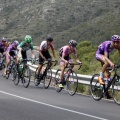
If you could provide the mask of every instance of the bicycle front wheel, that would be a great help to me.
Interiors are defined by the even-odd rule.
[[[94,74],[91,79],[90,82],[90,91],[93,98],[95,100],[99,101],[103,96],[103,85],[101,85],[98,81],[99,74]]]
[[[55,75],[55,81],[54,85],[55,83],[55,88],[57,92],[59,92],[63,89],[59,87],[60,75],[61,71],[62,70],[58,69]]]
[[[115,102],[116,103],[119,105],[120,105],[120,83],[119,79],[116,78],[116,80],[114,84],[113,82],[112,89],[113,98]]]
[[[72,72],[70,73],[68,79],[66,81],[67,89],[70,95],[72,96],[76,93],[78,85],[78,79],[77,75],[74,71],[70,71]]]
[[[44,87],[46,90],[49,86],[51,82],[52,76],[52,70],[51,69],[47,69],[46,74],[45,72],[43,77],[44,83]]]
[[[13,81],[15,85],[19,85],[18,84],[20,80],[19,74],[17,70],[17,67],[14,67],[13,72]]]
[[[31,72],[28,66],[26,64],[25,67],[23,69],[23,84],[26,89],[29,85],[30,84]]]

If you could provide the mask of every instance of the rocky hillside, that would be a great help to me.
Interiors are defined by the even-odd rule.
[[[34,39],[34,43],[37,45],[38,44],[45,38],[47,34],[51,34],[54,38],[55,39],[56,47],[59,47],[67,43],[69,39],[75,39],[78,41],[90,40],[91,41],[95,44],[97,44],[107,39],[110,39],[111,35],[116,34],[120,34],[120,28],[119,30],[120,20],[120,0],[0,0],[0,37],[7,37],[11,40],[16,39],[22,40],[26,34],[30,34],[32,35]]]

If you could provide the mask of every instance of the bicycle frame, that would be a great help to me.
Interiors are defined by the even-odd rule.
[[[112,84],[115,83],[116,79],[116,77],[119,78],[119,75],[117,73],[117,68],[120,66],[116,67],[115,66],[114,72],[115,72],[111,81],[107,83],[109,84],[107,86],[106,88],[104,84],[103,86],[104,90],[104,94],[108,91]]]

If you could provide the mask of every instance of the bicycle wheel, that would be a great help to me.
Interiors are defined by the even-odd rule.
[[[63,89],[59,87],[59,83],[61,70],[59,69],[58,69],[55,75],[55,81],[54,85],[55,83],[55,88],[57,92],[59,92]]]
[[[38,83],[37,75],[36,72],[37,74],[38,68],[36,68],[36,70],[34,74],[34,85],[37,86],[40,84],[41,81],[40,78]]]
[[[8,79],[10,74],[10,69],[6,71],[6,75],[5,78]]]
[[[69,76],[66,81],[67,89],[70,95],[72,96],[76,93],[78,85],[78,79],[77,75],[73,70],[69,75]]]
[[[103,85],[101,85],[98,81],[99,74],[94,74],[91,79],[90,82],[90,91],[93,98],[95,100],[99,101],[103,96]]]
[[[14,65],[11,70],[10,77],[12,80],[13,82],[14,78],[14,73],[15,65]]]
[[[51,82],[52,76],[52,71],[49,67],[49,69],[47,69],[47,72],[46,70],[43,77],[44,83],[44,87],[46,90],[49,86]]]
[[[31,72],[28,66],[26,64],[25,67],[23,69],[23,84],[26,89],[29,85],[30,84]]]
[[[119,79],[116,79],[115,83],[113,83],[112,88],[112,92],[113,98],[116,104],[117,103],[119,106],[120,104],[120,83]]]
[[[19,72],[17,71],[17,67],[14,67],[13,72],[13,81],[15,85],[19,85],[18,84],[20,80]]]

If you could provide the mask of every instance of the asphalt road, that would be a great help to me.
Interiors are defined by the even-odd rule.
[[[75,96],[71,96],[66,92],[68,91],[62,91],[59,93],[56,92],[54,88],[52,88],[44,89],[43,85],[41,85],[37,87],[35,87],[33,82],[31,82],[29,87],[28,88],[24,88],[22,84],[20,82],[18,86],[14,85],[13,81],[9,79],[8,80],[4,78],[0,75],[0,120],[119,120],[120,118],[120,114],[119,109],[120,111],[120,106],[116,105],[111,99],[111,101],[102,99],[103,100],[98,101],[94,101],[91,97],[92,96],[87,96],[79,94],[73,95]]]

